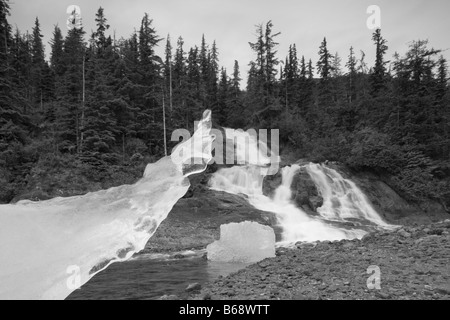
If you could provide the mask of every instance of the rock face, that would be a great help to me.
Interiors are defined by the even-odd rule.
[[[408,225],[417,223],[421,224],[425,224],[447,219],[449,215],[446,210],[445,206],[435,201],[430,201],[420,204],[409,203],[389,186],[389,180],[373,173],[367,172],[357,172],[353,171],[341,164],[331,162],[326,164],[333,169],[337,170],[345,178],[352,180],[365,194],[375,209],[388,223],[395,224],[404,224]],[[291,186],[292,192],[292,199],[298,206],[310,215],[317,215],[317,209],[323,205],[323,199],[311,178],[305,169],[301,168],[294,178]],[[276,175],[265,177],[263,185],[263,193],[268,196],[272,196],[277,187],[281,185],[282,181],[281,169]],[[296,163],[300,165],[306,164],[306,162],[302,161]]]
[[[389,179],[369,172],[355,172],[342,165],[330,162],[329,166],[339,171],[345,178],[350,178],[363,191],[374,207],[377,212],[388,222],[394,224],[403,224],[407,225],[414,224],[426,224],[450,218],[449,215],[441,204],[431,200],[425,203],[420,204],[409,203],[404,199],[394,190],[389,185]]]

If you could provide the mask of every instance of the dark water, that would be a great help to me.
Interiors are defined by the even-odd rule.
[[[237,264],[210,262],[199,256],[195,256],[181,259],[163,258],[157,259],[141,256],[126,262],[112,264],[107,269],[93,277],[90,281],[70,295],[66,300],[113,299],[156,299],[164,295],[174,294],[183,297],[186,288],[189,284],[197,282],[201,284],[216,279],[220,275],[224,276],[230,273],[235,272],[245,267],[245,265]]]

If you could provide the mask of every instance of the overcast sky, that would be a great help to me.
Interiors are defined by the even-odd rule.
[[[93,0],[12,0],[10,23],[23,32],[32,29],[36,15],[40,20],[47,52],[54,25],[58,24],[65,34],[67,16],[66,12],[68,5],[78,5],[81,9],[83,24],[88,36],[95,27],[95,13],[101,5],[109,22],[111,34],[115,30],[117,38],[123,37],[128,38],[131,33],[140,26],[140,22],[145,12],[149,13],[158,34],[164,38],[170,34],[174,48],[179,35],[185,39],[185,50],[194,45],[200,45],[202,33],[209,44],[215,39],[219,50],[220,64],[227,68],[230,75],[235,60],[239,61],[242,77],[246,77],[247,65],[254,57],[247,42],[255,40],[255,25],[272,20],[275,32],[280,31],[281,35],[277,39],[280,44],[278,49],[280,58],[284,60],[289,45],[295,43],[300,57],[302,55],[316,63],[318,49],[323,37],[327,37],[328,47],[331,52],[339,52],[345,63],[349,48],[353,46],[358,54],[360,50],[366,51],[366,61],[372,66],[374,58],[374,47],[371,40],[372,31],[367,26],[368,13],[367,8],[371,5],[378,5],[381,10],[381,27],[383,36],[388,40],[388,60],[397,51],[405,54],[409,41],[420,39],[429,39],[432,47],[443,49],[450,49],[450,0],[385,0],[377,1],[355,0],[185,0],[111,0],[107,1]],[[164,41],[162,41],[158,53],[163,56]],[[443,55],[450,61],[450,50],[446,50]]]

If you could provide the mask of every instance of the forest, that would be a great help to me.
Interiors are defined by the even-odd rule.
[[[136,181],[142,174],[146,164],[165,156],[165,135],[168,153],[176,143],[170,141],[171,132],[179,127],[193,130],[194,121],[200,119],[204,109],[212,109],[215,125],[234,128],[280,129],[281,152],[312,161],[338,161],[355,170],[368,170],[381,176],[405,199],[417,203],[431,199],[450,207],[450,94],[448,82],[448,67],[441,50],[430,48],[427,40],[412,40],[403,52],[387,58],[388,40],[384,38],[380,29],[375,30],[371,39],[376,61],[366,61],[364,52],[349,46],[348,52],[339,54],[328,47],[326,37],[317,41],[317,57],[303,57],[291,43],[287,57],[278,58],[277,30],[271,21],[255,26],[256,37],[248,42],[255,58],[248,65],[247,83],[243,85],[238,60],[231,71],[220,67],[219,52],[215,42],[209,43],[199,34],[199,45],[186,49],[182,37],[159,36],[150,16],[144,13],[138,29],[126,39],[113,37],[104,9],[100,7],[95,16],[96,30],[88,36],[81,25],[70,29],[64,38],[60,27],[55,26],[50,44],[50,56],[46,58],[40,21],[37,17],[31,33],[14,30],[8,21],[10,8],[7,0],[0,1],[0,204],[24,199],[41,200],[59,196],[75,195]],[[156,54],[157,46],[165,46],[165,55],[161,57]]]

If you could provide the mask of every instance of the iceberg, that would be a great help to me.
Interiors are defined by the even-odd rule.
[[[207,246],[207,258],[211,261],[241,263],[254,263],[262,260],[266,258],[275,257],[275,235],[274,231],[271,227],[265,226],[255,222],[245,221],[246,222],[225,224],[220,226],[220,240],[214,242]]]

